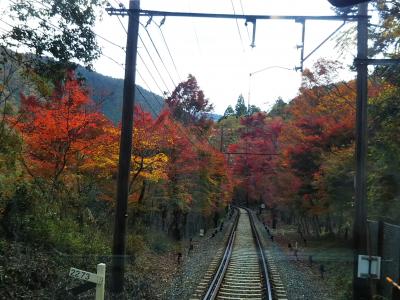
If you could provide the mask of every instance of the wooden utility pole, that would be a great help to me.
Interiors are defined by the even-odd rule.
[[[365,300],[370,299],[370,289],[368,279],[362,279],[357,277],[358,261],[358,255],[367,255],[367,202],[366,179],[366,165],[367,143],[367,112],[368,90],[368,61],[368,3],[359,4],[358,15],[363,17],[358,19],[357,50],[357,58],[356,62],[357,72],[357,91],[356,114],[356,167],[355,190],[355,215],[353,232],[354,256],[353,300]]]
[[[127,37],[124,86],[120,145],[118,173],[117,190],[117,196],[113,239],[111,281],[111,290],[114,295],[118,295],[123,293],[124,287],[125,256],[127,213],[127,205],[132,146],[133,120],[135,92],[135,79],[136,67],[137,47],[139,23],[139,18],[140,0],[130,0],[129,9],[130,7]]]

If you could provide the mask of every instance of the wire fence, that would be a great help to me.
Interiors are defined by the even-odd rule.
[[[395,282],[399,282],[400,272],[400,226],[380,221],[368,221],[369,237],[369,250],[371,255],[381,256],[382,261],[381,264],[381,277],[376,285],[378,294],[388,299],[400,299],[400,291],[386,281],[386,277],[390,277]]]

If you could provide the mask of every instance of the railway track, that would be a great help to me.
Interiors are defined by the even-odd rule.
[[[265,299],[272,300],[272,291],[269,279],[269,275],[264,254],[251,214],[245,209],[239,208],[238,218],[229,237],[225,251],[215,272],[211,282],[204,295],[198,298],[203,300],[220,299]]]

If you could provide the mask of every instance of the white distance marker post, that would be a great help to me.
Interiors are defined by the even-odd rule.
[[[104,300],[105,288],[105,281],[106,265],[103,263],[101,263],[97,265],[97,276],[103,279],[101,283],[96,285],[96,296],[95,300]]]
[[[70,268],[69,276],[78,279],[94,283],[96,284],[96,295],[95,299],[98,300],[104,300],[105,288],[105,279],[106,265],[103,263],[101,263],[97,265],[97,274],[85,271],[75,268]]]

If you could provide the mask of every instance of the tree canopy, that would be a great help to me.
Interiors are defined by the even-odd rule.
[[[53,58],[58,62],[62,64],[67,64],[75,59],[90,67],[92,63],[100,55],[100,50],[96,40],[96,36],[92,29],[99,13],[97,10],[103,2],[103,0],[94,0],[90,1],[82,0],[44,0],[42,1],[11,1],[9,15],[13,22],[11,31],[3,36],[2,43],[5,47],[13,48],[22,45],[28,48],[31,53],[39,57],[48,56]]]

